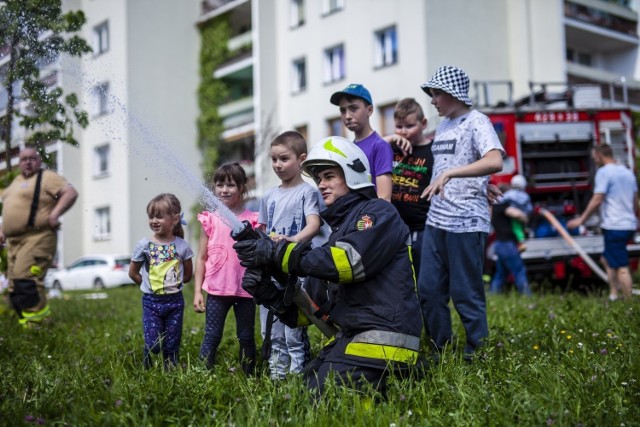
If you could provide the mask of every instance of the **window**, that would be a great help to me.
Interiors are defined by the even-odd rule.
[[[398,58],[397,49],[397,35],[395,26],[375,32],[374,63],[376,68],[387,66],[397,63]]]
[[[381,125],[380,127],[382,135],[391,135],[395,133],[395,129],[394,112],[395,104],[388,104],[383,106],[379,106],[378,108],[380,116],[380,121]]]
[[[294,128],[296,132],[300,133],[305,139],[306,140],[308,140],[308,129],[307,125],[301,125]]]
[[[325,50],[324,55],[324,82],[327,83],[335,82],[344,78],[345,76],[344,51],[343,45],[339,45]]]
[[[290,13],[291,11],[290,20],[290,24],[292,28],[295,28],[304,25],[304,0],[290,0]]]
[[[335,118],[327,119],[328,131],[329,135],[334,136],[346,136],[346,128],[343,126],[342,119],[339,117]]]
[[[93,116],[99,116],[104,115],[109,113],[109,104],[108,100],[109,96],[109,83],[103,83],[94,87],[93,92]]]
[[[93,45],[94,55],[101,55],[109,50],[109,31],[108,20],[93,28]]]
[[[301,58],[293,61],[292,66],[292,93],[298,93],[306,90],[306,62],[305,58]]]
[[[345,0],[323,0],[322,3],[322,13],[323,15],[327,15],[341,10],[344,9],[345,4]]]
[[[587,66],[591,66],[593,62],[592,60],[593,58],[591,53],[586,52],[577,50],[572,48],[568,48],[566,52],[567,60],[573,62],[583,65]]]
[[[110,207],[103,207],[95,209],[95,217],[94,238],[97,240],[105,240],[109,238],[111,230],[110,227]]]
[[[110,146],[107,144],[95,148],[94,155],[94,176],[98,177],[106,175],[109,173],[109,162]]]

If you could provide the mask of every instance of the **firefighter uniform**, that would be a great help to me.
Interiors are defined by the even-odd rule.
[[[321,393],[327,373],[330,369],[340,376],[349,375],[354,379],[360,376],[371,382],[383,380],[389,364],[400,370],[415,364],[418,357],[419,340],[422,323],[408,244],[409,231],[392,204],[380,199],[370,199],[360,192],[351,192],[322,213],[322,217],[331,227],[333,232],[324,246],[309,251],[301,257],[298,267],[293,273],[302,276],[309,276],[304,289],[319,307],[317,316],[324,316],[340,328],[335,337],[308,366],[306,374],[311,386],[316,385]],[[327,368],[326,364],[335,366]]]
[[[9,293],[11,302],[18,315],[20,324],[39,321],[50,314],[44,283],[45,276],[53,261],[57,244],[57,231],[52,229],[48,222],[49,215],[59,201],[59,195],[69,184],[66,179],[53,171],[43,170],[40,185],[39,198],[33,224],[29,224],[29,215],[37,182],[37,173],[26,178],[21,175],[17,176],[3,193],[3,216],[2,231],[8,246],[8,265]]]

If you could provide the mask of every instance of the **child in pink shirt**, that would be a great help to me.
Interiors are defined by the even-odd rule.
[[[240,345],[240,359],[243,371],[250,375],[255,369],[256,348],[254,332],[256,306],[251,295],[242,289],[241,284],[245,269],[240,263],[232,246],[234,242],[230,235],[231,230],[217,214],[205,211],[196,216],[203,226],[200,240],[194,279],[195,279],[194,310],[199,313],[206,312],[205,332],[200,351],[200,358],[206,361],[207,367],[211,369],[215,363],[217,350],[223,336],[225,320],[229,310],[233,307],[236,320],[237,337]],[[244,196],[247,191],[247,178],[244,170],[237,162],[221,165],[216,171],[213,178],[215,195],[235,214],[240,221],[248,220],[252,227],[257,227],[257,214],[244,208]],[[206,291],[206,305],[203,297],[202,290]]]

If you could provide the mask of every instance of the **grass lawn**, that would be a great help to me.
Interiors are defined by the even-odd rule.
[[[491,340],[476,361],[467,364],[457,352],[447,353],[438,365],[433,365],[421,381],[392,379],[387,397],[379,400],[371,391],[358,392],[340,387],[330,387],[324,399],[314,405],[299,377],[273,384],[264,373],[248,379],[241,372],[237,360],[238,346],[235,338],[233,314],[229,316],[216,368],[209,372],[197,358],[205,319],[191,310],[192,286],[185,291],[186,309],[180,367],[172,371],[142,369],[141,294],[136,287],[122,287],[97,294],[67,293],[63,299],[51,300],[52,318],[38,328],[23,329],[5,305],[0,306],[0,401],[0,425],[120,425],[143,426],[175,425],[298,426],[358,425],[367,426],[439,425],[626,426],[640,425],[640,316],[637,296],[633,302],[608,302],[605,297],[573,293],[537,295],[526,300],[515,294],[487,297]],[[316,329],[311,331],[312,351],[316,354],[323,342]],[[456,314],[453,323],[460,337],[464,336]]]

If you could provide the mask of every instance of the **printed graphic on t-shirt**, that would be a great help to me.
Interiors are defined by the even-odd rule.
[[[164,293],[164,288],[180,288],[179,267],[180,262],[178,256],[175,243],[165,244],[161,244],[149,242],[148,251],[149,249],[149,282],[154,293],[159,294]]]
[[[455,138],[450,140],[446,140],[434,141],[432,144],[432,151],[434,155],[449,154],[454,154],[456,150],[456,142]]]
[[[276,207],[276,201],[272,201],[269,205],[268,212],[268,216],[269,220],[267,225],[267,229],[272,237],[276,235],[294,236],[302,229],[306,226],[306,219],[304,215],[304,210],[305,200],[303,196],[299,204],[297,203],[290,215],[290,223],[288,224],[281,225],[277,227],[273,224],[274,214]]]
[[[394,154],[394,166],[392,179],[393,189],[392,201],[419,203],[421,191],[421,184],[425,179],[429,179],[431,174],[430,165],[427,165],[428,158],[416,158],[412,156],[406,157],[400,152]]]

